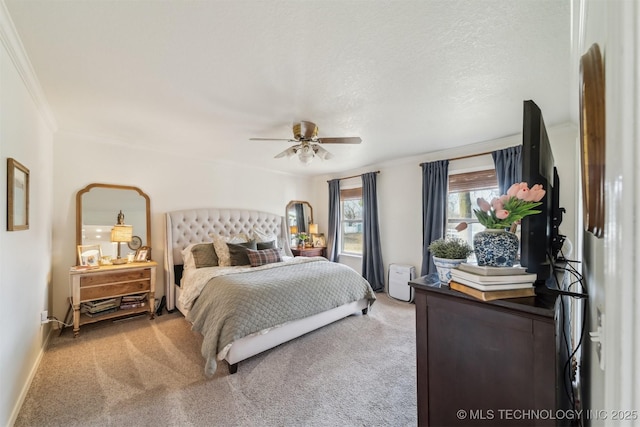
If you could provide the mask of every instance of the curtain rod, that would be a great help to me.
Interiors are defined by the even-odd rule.
[[[485,152],[474,154],[466,155],[452,158],[448,159],[440,159],[443,160],[448,160],[452,161],[455,160],[459,160],[469,158],[490,154],[494,151],[487,151],[489,152]],[[420,167],[425,164],[429,163],[431,162],[424,162],[419,164]]]
[[[360,177],[365,174],[359,174],[361,175],[357,175],[349,176],[341,178],[336,178],[339,180],[343,180],[347,179]],[[378,171],[377,171],[372,172],[378,174],[380,173],[379,169]],[[326,181],[328,182],[332,181],[330,180]]]

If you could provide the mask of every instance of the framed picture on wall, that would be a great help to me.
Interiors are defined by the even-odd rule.
[[[25,230],[29,229],[29,169],[12,158],[7,158],[7,231]]]
[[[605,123],[605,85],[604,66],[601,53],[598,44],[593,44],[589,50],[581,57],[580,68],[580,111],[580,134],[583,201],[583,219],[585,229],[599,238],[604,237],[605,203],[605,138],[606,134]]]

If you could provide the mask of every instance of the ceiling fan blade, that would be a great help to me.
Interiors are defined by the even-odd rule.
[[[350,144],[358,144],[362,141],[360,137],[343,137],[327,138],[321,137],[323,138],[318,138],[318,142],[325,144],[333,144],[337,143]]]
[[[297,155],[300,161],[305,164],[310,164],[314,157],[318,157],[323,160],[327,160],[333,158],[333,154],[323,148],[320,144],[360,144],[362,141],[360,137],[342,137],[318,138],[318,127],[315,123],[307,121],[301,121],[293,124],[293,131],[294,139],[262,138],[250,138],[251,141],[286,141],[294,143],[294,145],[274,156],[274,158],[292,157]]]
[[[284,139],[266,138],[251,138],[248,140],[259,141],[285,141],[296,142],[296,140],[289,139],[285,138]]]
[[[280,153],[275,156],[274,157],[274,158],[278,158],[289,157],[294,156],[299,148],[299,144],[295,146],[289,147],[289,148]]]

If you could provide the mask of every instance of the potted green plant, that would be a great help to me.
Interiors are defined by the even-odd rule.
[[[468,257],[473,251],[472,247],[465,241],[459,238],[441,238],[431,242],[428,248],[433,257],[434,263],[437,269],[439,280],[444,283],[449,283],[451,280],[451,269],[459,266],[462,262],[466,261]]]
[[[301,247],[305,247],[310,246],[310,241],[311,237],[308,233],[304,232],[297,233],[297,237],[299,242],[299,246]]]

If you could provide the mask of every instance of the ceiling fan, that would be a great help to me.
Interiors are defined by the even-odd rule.
[[[293,124],[293,139],[252,138],[249,140],[274,141],[286,141],[297,143],[286,150],[276,155],[274,158],[291,157],[297,154],[302,163],[309,164],[316,156],[324,160],[334,157],[330,152],[324,149],[320,144],[334,144],[338,143],[347,144],[357,144],[361,143],[361,137],[338,137],[322,138],[318,137],[318,128],[316,124],[308,121],[301,121]]]

